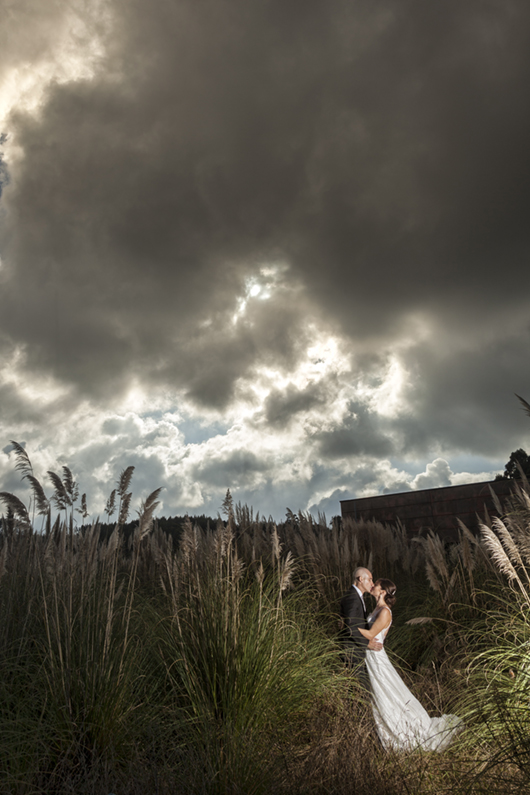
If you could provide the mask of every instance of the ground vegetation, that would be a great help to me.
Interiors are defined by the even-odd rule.
[[[33,501],[27,507],[14,494],[0,493],[4,508],[0,537],[0,792],[94,795],[150,793],[283,793],[351,795],[418,793],[524,793],[530,787],[530,654],[530,497],[525,475],[514,481],[512,498],[475,533],[461,525],[458,543],[448,544],[433,532],[410,536],[402,525],[333,520],[290,511],[279,525],[226,497],[219,520],[200,524],[186,518],[177,538],[154,520],[160,490],[145,498],[132,528],[129,520],[133,468],[124,470],[107,502],[107,527],[87,522],[86,503],[68,467],[49,476],[54,492],[48,498],[24,448],[15,447],[18,469],[32,489]],[[338,643],[338,603],[358,564],[396,581],[399,595],[388,650],[409,686],[431,713],[455,712],[465,718],[466,730],[446,753],[384,753],[374,734],[369,703],[342,665]]]

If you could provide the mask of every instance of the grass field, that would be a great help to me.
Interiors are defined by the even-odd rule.
[[[0,793],[101,793],[176,793],[328,793],[336,795],[393,793],[524,793],[530,788],[530,540],[528,484],[515,485],[514,497],[479,539],[462,527],[459,543],[447,548],[435,534],[410,541],[403,528],[370,523],[331,524],[299,513],[280,526],[254,516],[248,508],[226,502],[226,518],[207,532],[187,521],[178,548],[153,522],[158,491],[144,501],[134,534],[126,535],[132,467],[124,471],[106,510],[117,509],[116,527],[109,538],[96,524],[76,530],[77,487],[67,469],[54,483],[54,513],[23,449],[18,449],[18,467],[33,489],[33,508],[27,509],[13,494],[0,494],[6,508],[0,539]],[[406,681],[431,714],[453,711],[465,718],[467,729],[445,753],[384,753],[373,733],[370,706],[341,664],[336,638],[338,602],[358,564],[396,581],[398,600],[387,647]]]

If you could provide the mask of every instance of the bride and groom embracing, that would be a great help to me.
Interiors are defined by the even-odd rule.
[[[396,600],[396,587],[392,581],[382,578],[373,583],[371,571],[362,567],[355,570],[353,585],[341,600],[340,609],[343,627],[341,633],[344,649],[344,659],[349,668],[354,669],[361,684],[372,695],[372,706],[376,730],[383,747],[396,750],[411,750],[419,748],[426,750],[443,751],[463,727],[462,721],[456,715],[445,715],[432,719],[407,687],[390,661],[384,648],[384,642],[392,622],[392,608]],[[369,592],[376,600],[376,608],[368,616],[363,596]]]

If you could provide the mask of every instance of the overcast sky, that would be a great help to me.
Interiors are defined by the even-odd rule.
[[[340,513],[339,499],[492,478],[518,446],[530,449],[530,424],[513,393],[530,399],[530,101],[530,5],[524,0],[157,0],[0,0],[0,129],[3,133],[0,214],[0,487],[22,494],[8,440],[24,442],[39,476],[68,463],[97,515],[122,468],[135,465],[134,493],[138,498],[163,485],[162,514],[217,513],[227,489],[263,514],[283,518],[286,508]]]

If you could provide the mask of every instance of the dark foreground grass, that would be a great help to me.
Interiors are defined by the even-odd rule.
[[[46,525],[45,533],[36,533],[21,508],[0,530],[0,793],[19,795],[172,795],[177,792],[192,795],[466,795],[472,793],[517,795],[530,791],[530,745],[528,581],[516,560],[520,586],[517,599],[502,599],[506,584],[494,576],[489,596],[476,587],[491,575],[483,547],[466,537],[450,550],[427,538],[422,569],[421,543],[408,541],[401,527],[393,530],[373,523],[347,527],[316,525],[305,516],[283,528],[249,519],[242,531],[230,509],[227,521],[208,534],[188,523],[177,551],[167,536],[149,528],[156,492],[146,502],[134,536],[124,539],[119,522],[111,537],[102,537],[97,525],[76,533],[72,521]],[[357,564],[373,565],[376,576],[390,573],[397,583],[399,598],[388,650],[409,686],[431,714],[454,712],[466,720],[467,731],[444,754],[384,752],[374,732],[370,704],[341,664],[335,640],[337,601]],[[513,543],[522,549],[528,534],[526,516]],[[428,622],[410,626],[405,620],[424,617]]]
[[[74,576],[65,561],[47,572],[50,579],[33,588],[33,578],[20,576],[20,556],[17,577],[0,581],[20,590],[20,600],[4,598],[0,605],[20,611],[10,643],[0,650],[0,793],[76,795],[204,793],[210,795],[259,795],[269,793],[311,795],[440,795],[444,793],[524,793],[529,787],[523,771],[509,758],[495,756],[497,749],[485,736],[473,744],[473,734],[444,754],[383,752],[374,733],[370,707],[354,679],[344,674],[334,645],[324,633],[318,616],[312,614],[314,595],[297,592],[290,595],[281,591],[282,566],[256,576],[251,567],[244,576],[220,544],[213,560],[197,567],[190,561],[178,569],[179,590],[155,589],[149,594],[139,582],[129,602],[131,565],[113,575],[112,556],[104,549],[89,590],[81,575]],[[463,673],[452,670],[448,659],[442,666],[425,665],[417,672],[403,671],[407,683],[432,714],[450,710],[456,693],[466,682]],[[50,609],[61,618],[60,632],[53,634],[44,617]],[[36,564],[29,553],[25,556],[28,566]]]
[[[472,793],[496,795],[520,795],[528,791],[527,783],[516,768],[505,763],[489,770],[487,752],[479,750],[473,755],[456,748],[441,755],[430,753],[399,754],[383,752],[373,734],[369,711],[351,699],[331,703],[318,702],[303,724],[292,723],[292,741],[274,744],[272,738],[268,749],[251,749],[239,738],[233,753],[239,747],[239,759],[219,758],[216,770],[204,765],[204,758],[191,749],[182,747],[174,736],[153,733],[151,747],[146,743],[137,747],[134,755],[114,765],[106,758],[93,758],[89,765],[65,766],[57,765],[53,770],[42,771],[31,779],[23,777],[3,788],[3,792],[107,795],[111,792],[125,795],[189,793],[269,793],[303,795],[441,795]],[[266,764],[262,766],[262,754],[266,752]]]

